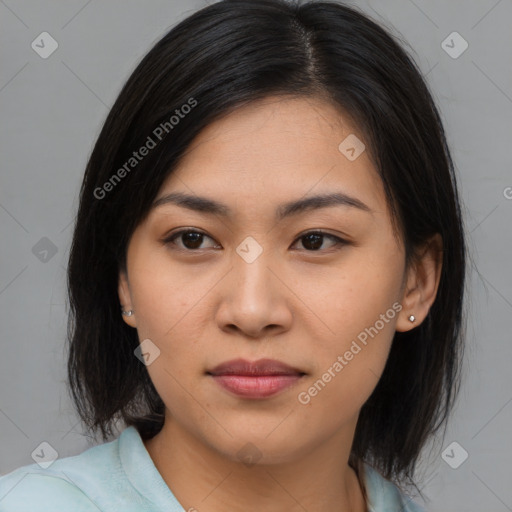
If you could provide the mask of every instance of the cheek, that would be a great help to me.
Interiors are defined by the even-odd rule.
[[[383,332],[384,337],[389,337],[394,331],[398,305],[393,308],[399,297],[402,274],[398,258],[378,258],[371,252],[358,251],[343,261],[343,265],[326,273],[302,281],[302,288],[300,295],[306,297],[308,305],[319,320],[318,324],[325,337],[326,342],[323,346],[329,352],[333,349],[341,349],[340,342],[355,338],[362,332],[378,323],[377,329]]]
[[[199,283],[199,278],[186,275],[181,272],[160,271],[156,266],[150,271],[139,274],[135,298],[138,312],[137,323],[138,336],[140,340],[149,339],[160,349],[160,356],[152,365],[148,366],[148,371],[158,390],[159,382],[168,392],[172,389],[171,398],[176,392],[179,396],[180,389],[179,382],[184,385],[196,378],[203,369],[198,363],[205,356],[201,349],[201,342],[205,337],[204,333],[210,319],[206,301],[200,299],[204,296],[205,282]]]
[[[190,324],[190,315],[194,315],[194,311],[198,306],[207,284],[200,276],[200,272],[187,272],[161,254],[146,259],[146,265],[135,268],[132,275],[134,304],[138,314],[137,323],[139,333],[143,333],[148,337],[159,339],[167,338],[175,332]]]
[[[322,322],[318,324],[329,327],[321,330],[326,334],[320,335],[314,349],[315,361],[314,377],[307,383],[313,387],[300,389],[306,392],[301,403],[310,402],[312,407],[320,406],[329,407],[334,404],[344,405],[336,414],[342,415],[360,409],[375,387],[385,366],[395,331],[395,325],[401,305],[398,301],[401,278],[400,257],[380,259],[370,253],[367,258],[362,253],[330,276],[337,276],[317,288],[322,291],[309,297]]]
[[[390,312],[386,317],[388,323],[380,319],[365,327],[341,334],[328,348],[324,347],[315,351],[316,363],[316,370],[298,391],[296,400],[311,413],[310,422],[316,417],[326,430],[333,429],[357,415],[377,385],[385,366],[394,334],[394,310],[390,308]]]

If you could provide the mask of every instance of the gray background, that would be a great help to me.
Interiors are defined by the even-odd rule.
[[[33,461],[30,454],[43,441],[49,442],[61,457],[77,454],[96,442],[84,436],[67,394],[65,382],[65,334],[66,318],[65,271],[78,192],[86,161],[110,106],[138,61],[169,28],[206,4],[199,1],[82,1],[0,0],[0,36],[1,68],[0,83],[1,149],[0,225],[1,229],[0,314],[2,353],[0,365],[0,475]],[[458,173],[471,255],[468,288],[468,333],[463,389],[444,439],[440,434],[422,457],[420,486],[430,501],[428,511],[512,511],[512,452],[511,319],[512,311],[511,233],[512,201],[511,145],[512,123],[512,0],[449,1],[403,0],[350,1],[409,43],[441,109]],[[60,46],[51,56],[43,60],[30,46],[42,31],[48,31]],[[455,30],[470,44],[467,50],[454,60],[441,46],[444,40]],[[470,457],[455,470],[440,455],[455,440],[460,446],[449,452],[452,460],[460,459],[463,447]],[[447,43],[458,50],[461,42]]]

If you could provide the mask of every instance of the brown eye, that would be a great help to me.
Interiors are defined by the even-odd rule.
[[[296,240],[302,240],[303,247],[309,252],[314,252],[320,250],[322,246],[325,238],[331,239],[335,243],[330,247],[334,247],[346,244],[347,242],[339,237],[319,231],[313,231],[302,235]]]
[[[182,230],[175,233],[171,236],[164,240],[164,244],[169,244],[177,246],[180,249],[193,251],[194,250],[201,249],[201,244],[205,238],[213,239],[205,234],[199,231],[193,230],[187,229],[189,230]],[[178,239],[181,241],[181,245],[176,243]]]

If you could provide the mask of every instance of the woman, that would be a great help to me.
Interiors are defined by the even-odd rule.
[[[85,172],[68,268],[70,306],[68,367],[71,393],[86,428],[108,440],[119,423],[124,429],[118,438],[42,468],[36,465],[20,468],[0,479],[0,510],[247,511],[416,511],[422,508],[406,495],[423,445],[445,423],[458,390],[462,340],[465,245],[456,180],[438,111],[417,67],[387,32],[359,12],[337,3],[236,0],[216,2],[179,23],[152,48],[125,84],[100,133]]]

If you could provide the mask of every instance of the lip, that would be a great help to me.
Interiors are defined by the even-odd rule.
[[[240,397],[257,399],[269,397],[281,392],[297,383],[306,373],[280,361],[269,359],[261,359],[253,362],[242,359],[235,359],[216,366],[213,370],[206,372],[218,384],[224,389]]]

